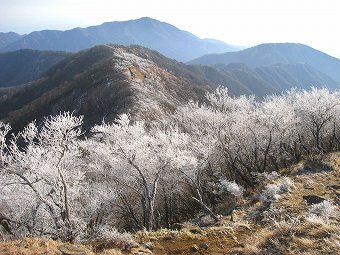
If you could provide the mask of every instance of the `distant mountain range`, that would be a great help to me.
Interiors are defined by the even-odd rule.
[[[93,26],[85,28],[76,28],[66,31],[50,30],[36,31],[23,36],[13,33],[0,33],[0,52],[15,51],[21,49],[29,49],[76,52],[85,49],[98,45],[104,44],[139,45],[155,50],[168,57],[181,61],[188,61],[206,54],[213,53],[221,53],[231,51],[239,50],[240,47],[229,45],[221,41],[209,39],[201,39],[190,33],[179,29],[167,23],[145,17],[139,19],[120,22],[108,22],[98,26]]]
[[[236,52],[229,52],[221,54],[211,54],[200,57],[189,62],[191,64],[200,64],[209,65],[237,63],[243,63],[252,68],[281,64],[306,64],[327,75],[339,84],[340,84],[340,60],[305,45],[292,43],[270,43],[268,44],[263,44],[250,48]]]
[[[23,36],[13,32],[5,33],[0,32],[0,49],[1,49],[14,42],[20,39]]]

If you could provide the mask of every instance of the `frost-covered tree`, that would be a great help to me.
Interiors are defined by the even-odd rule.
[[[179,131],[176,126],[171,126],[164,129],[156,128],[147,130],[143,121],[138,121],[132,123],[129,115],[123,114],[117,120],[117,124],[104,124],[95,126],[92,130],[98,143],[93,145],[94,152],[100,159],[103,165],[109,173],[108,174],[115,184],[120,186],[123,191],[121,194],[124,199],[124,193],[128,191],[132,192],[138,197],[143,209],[143,226],[150,230],[154,227],[156,200],[158,193],[160,180],[170,184],[178,175],[178,169],[184,170],[196,164],[196,159],[190,153],[187,147],[189,136]],[[129,210],[131,218],[135,218],[134,212]]]
[[[248,136],[252,135],[250,131],[247,127],[252,127],[250,115],[254,113],[254,97],[249,98],[244,96],[236,98],[229,96],[227,88],[218,87],[214,92],[207,93],[208,102],[205,104],[200,104],[192,102],[185,106],[178,109],[174,117],[184,131],[189,133],[195,142],[202,146],[195,146],[197,152],[196,155],[201,155],[202,162],[210,163],[211,168],[216,170],[221,169],[221,164],[226,166],[227,170],[224,173],[228,179],[242,179],[250,183],[249,177],[243,169],[244,167],[239,164],[241,150],[249,149],[248,145],[250,141]],[[197,174],[199,177],[202,170],[198,169]],[[207,168],[207,165],[201,164],[201,168]],[[218,179],[222,176],[218,176]]]
[[[87,181],[85,177],[85,166],[82,161],[78,138],[81,134],[82,117],[76,117],[67,112],[54,117],[50,117],[45,120],[40,130],[34,122],[26,126],[24,130],[10,139],[6,150],[2,152],[2,164],[0,184],[2,209],[6,217],[16,222],[17,232],[21,234],[40,235],[46,235],[65,240],[72,240],[85,231],[88,217],[86,207],[90,197]]]
[[[296,115],[299,119],[299,140],[304,149],[309,153],[314,151],[321,152],[326,152],[339,149],[339,138],[340,132],[339,128],[340,120],[340,91],[331,91],[325,88],[320,89],[316,88],[313,88],[309,91],[304,90],[300,91],[292,90],[288,92],[286,99],[292,106]]]
[[[253,171],[257,172],[274,171],[279,170],[281,161],[288,157],[289,160],[289,156],[284,154],[281,149],[283,144],[291,144],[293,141],[293,137],[296,131],[296,127],[297,119],[293,108],[284,97],[276,96],[271,96],[259,103],[257,103],[251,116],[247,127],[250,132],[250,137],[248,137],[248,148],[243,154],[243,159],[246,158],[245,162],[249,168],[253,166]]]
[[[206,201],[204,201],[206,185],[203,180],[207,168],[212,169],[212,163],[215,159],[214,155],[216,151],[218,141],[219,133],[225,122],[225,113],[218,111],[212,105],[206,104],[201,104],[191,101],[186,105],[179,108],[177,110],[170,120],[170,123],[175,123],[180,127],[183,132],[187,133],[190,137],[190,144],[189,148],[197,161],[197,165],[184,172],[180,171],[183,180],[191,187],[192,193],[192,198],[208,213],[217,220],[217,218],[209,208]],[[216,104],[219,104],[218,99],[216,99]]]
[[[0,169],[4,167],[5,165],[5,158],[6,141],[6,137],[8,133],[11,129],[11,126],[0,121]]]
[[[215,155],[214,160],[217,164],[217,169],[223,166],[226,179],[240,180],[248,185],[254,185],[253,172],[269,172],[280,168],[300,159],[301,155],[315,151],[322,152],[336,150],[339,146],[339,92],[313,88],[309,91],[303,91],[292,90],[282,95],[269,96],[260,102],[256,102],[253,97],[232,97],[228,95],[227,89],[219,87],[213,92],[207,94],[208,104],[200,104],[192,102],[178,110],[175,116],[184,131],[206,144],[210,141],[215,145],[214,149],[210,149],[210,155]],[[213,142],[216,137],[218,142]]]
[[[112,124],[104,124],[93,127],[88,138],[84,137],[81,130],[82,118],[66,113],[47,118],[42,124],[30,123],[24,130],[16,135],[9,136],[10,125],[0,122],[0,216],[10,220],[13,229],[17,234],[45,235],[67,240],[96,233],[103,227],[126,220],[133,229],[162,227],[161,220],[169,226],[171,215],[165,220],[161,213],[174,215],[174,207],[186,212],[198,209],[193,204],[193,199],[208,213],[217,219],[216,215],[209,207],[213,203],[215,193],[207,186],[212,183],[218,185],[234,196],[242,193],[238,185],[246,187],[255,185],[259,173],[267,174],[298,160],[309,153],[321,153],[339,150],[340,143],[340,92],[313,88],[309,91],[292,90],[284,94],[269,96],[258,102],[252,97],[232,97],[224,87],[207,94],[207,101],[203,103],[191,102],[178,108],[173,115],[157,122],[132,121],[129,115],[123,114]],[[124,218],[112,211],[124,212]]]

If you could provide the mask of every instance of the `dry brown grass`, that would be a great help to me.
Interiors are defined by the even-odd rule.
[[[75,244],[63,243],[49,239],[27,238],[22,238],[22,239],[10,241],[2,242],[0,244],[0,254],[3,255],[62,255],[65,253],[69,254],[82,255],[122,255],[123,253],[118,249],[112,248],[106,249],[100,252],[96,253],[92,251],[93,247],[90,245]],[[134,254],[131,250],[130,254]]]
[[[180,231],[175,230],[163,229],[153,232],[140,232],[136,234],[136,239],[140,240],[143,242],[152,242],[154,245],[154,254],[160,255],[171,254],[207,254],[216,255],[229,254],[232,248],[244,246],[244,239],[251,233],[255,234],[257,227],[256,225],[250,225],[246,222],[230,222],[229,217],[225,217],[215,226],[213,226],[202,228],[192,225],[187,225]],[[195,245],[199,249],[196,251],[191,250]]]
[[[17,240],[4,242],[0,246],[0,254],[3,255],[57,255],[61,255],[62,253],[58,248],[63,247],[70,249],[74,248],[75,249],[82,250],[84,253],[84,255],[91,255],[93,254],[87,247],[82,245],[70,246],[66,246],[62,243],[48,239],[48,240],[33,238],[25,238]]]
[[[293,227],[286,232],[281,229],[274,229],[273,226],[269,226],[262,229],[254,235],[249,237],[246,241],[245,247],[233,249],[232,252],[242,255],[279,254],[308,254],[312,255],[317,254],[338,254],[340,238],[338,234],[340,230],[339,226],[335,225],[316,225],[312,224],[306,220],[303,220],[300,224]]]
[[[130,66],[129,69],[131,79],[138,80],[144,80],[145,78],[145,73],[144,75],[136,63],[135,66]]]
[[[327,254],[339,254],[340,246],[340,228],[339,219],[334,218],[325,219],[321,217],[311,217],[308,212],[310,207],[303,199],[303,195],[314,195],[322,197],[334,204],[338,204],[338,196],[336,188],[340,186],[340,153],[334,153],[326,157],[323,162],[329,165],[331,169],[316,169],[291,176],[295,185],[294,189],[273,203],[273,207],[280,209],[279,213],[279,217],[266,220],[261,229],[253,235],[248,236],[245,247],[236,248],[231,251],[235,254],[243,255],[286,254],[302,254],[306,255]]]

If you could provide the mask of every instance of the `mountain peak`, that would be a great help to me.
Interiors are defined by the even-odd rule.
[[[144,16],[146,17],[141,17],[137,19],[134,20],[137,21],[149,21],[162,23],[164,23],[160,21],[152,18],[150,17]]]
[[[125,21],[106,22],[101,25],[84,28],[76,28],[64,31],[50,30],[36,31],[8,43],[0,45],[0,52],[12,51],[25,48],[41,50],[56,50],[74,52],[102,44],[119,44],[128,46],[132,44],[139,45],[158,51],[168,57],[181,61],[188,61],[194,58],[210,53],[219,53],[237,50],[238,48],[217,40],[215,41],[201,39],[188,32],[181,30],[170,24],[148,17],[143,17],[138,19]]]

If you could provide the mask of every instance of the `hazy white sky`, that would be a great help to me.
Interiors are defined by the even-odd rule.
[[[340,0],[0,0],[0,32],[13,31],[19,33],[28,33],[35,30],[50,29],[64,30],[75,27],[84,27],[92,25],[98,25],[104,22],[134,19],[146,16],[167,22],[181,29],[186,30],[202,38],[212,38],[221,40],[232,44],[250,46],[267,42],[296,42],[305,44],[340,58]]]

